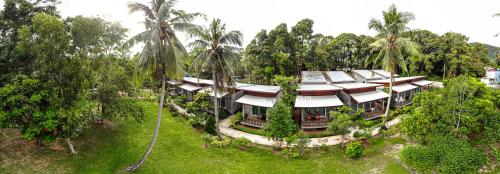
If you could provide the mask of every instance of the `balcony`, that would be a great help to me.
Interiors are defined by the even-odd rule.
[[[249,126],[253,127],[262,128],[266,122],[265,119],[261,119],[265,117],[258,118],[260,117],[251,116],[251,117],[244,118],[242,122],[240,123],[243,125]]]
[[[313,129],[324,128],[328,128],[329,126],[329,118],[327,117],[320,117],[319,119],[311,118],[310,119],[304,118],[301,124],[301,127],[304,129]]]

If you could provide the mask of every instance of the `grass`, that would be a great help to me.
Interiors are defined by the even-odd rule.
[[[157,144],[149,158],[136,173],[399,173],[409,173],[384,153],[390,150],[392,145],[401,142],[396,140],[388,141],[381,139],[374,139],[362,158],[358,159],[351,159],[345,156],[342,150],[338,146],[314,149],[310,149],[305,157],[288,160],[266,147],[255,146],[242,150],[236,147],[217,148],[213,147],[204,150],[201,134],[181,119],[172,117],[165,108]],[[131,120],[117,121],[111,126],[91,129],[85,132],[83,136],[73,141],[79,154],[70,156],[65,148],[43,147],[37,147],[19,139],[14,131],[0,129],[0,142],[13,142],[12,145],[0,145],[0,173],[122,173],[127,166],[135,162],[141,157],[149,143],[153,132],[156,115],[156,104],[148,102],[141,102],[146,108],[147,117],[143,123],[137,123]],[[26,143],[21,145],[15,143]]]

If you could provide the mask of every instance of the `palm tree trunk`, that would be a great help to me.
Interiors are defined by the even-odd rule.
[[[217,78],[215,69],[214,67],[213,76],[213,90],[214,96],[213,100],[214,106],[214,112],[217,136],[219,141],[223,140],[222,139],[222,137],[220,133],[219,124],[219,111],[217,99],[217,94],[218,92],[216,86],[217,88]]]
[[[166,78],[164,74],[162,77],[162,83],[161,94],[160,103],[158,107],[158,112],[155,129],[154,131],[154,135],[148,148],[146,152],[141,159],[141,160],[134,164],[126,168],[127,172],[132,172],[139,168],[145,161],[150,154],[154,146],[158,136],[160,125],[161,118],[165,95],[165,84]]]
[[[386,121],[389,113],[390,105],[392,97],[392,90],[393,82],[394,78],[393,80],[394,73],[392,70],[391,73],[389,87],[389,96],[386,109],[385,112],[383,121],[384,125]]]

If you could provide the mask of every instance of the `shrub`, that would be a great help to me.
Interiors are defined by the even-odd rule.
[[[401,153],[401,157],[402,161],[418,170],[426,172],[434,170],[444,173],[474,173],[483,165],[487,162],[487,156],[481,151],[476,149],[463,140],[461,140],[451,137],[434,137],[430,139],[428,146],[416,146],[418,147],[409,146],[404,148]]]
[[[241,122],[243,118],[243,116],[242,112],[237,112],[234,116],[230,118],[230,120],[231,126],[235,126]]]
[[[364,139],[366,138],[367,139],[371,138],[371,132],[368,130],[359,130],[357,131],[353,134],[354,139],[355,138],[359,138]]]
[[[204,126],[204,131],[210,134],[215,135],[216,133],[216,125],[215,127],[216,122],[214,116],[210,115],[208,115],[207,117],[206,115],[206,120]]]
[[[311,141],[311,139],[309,138],[297,138],[296,141],[296,146],[298,151],[298,155],[300,156],[304,156],[305,152],[306,149],[308,145]]]
[[[185,102],[187,99],[187,97],[183,95],[181,95],[177,96],[174,100],[173,98],[173,103],[174,103],[179,106],[184,107],[185,107]]]
[[[238,138],[234,139],[232,143],[233,143],[233,145],[240,147],[244,147],[251,143],[252,142],[248,139],[243,137]]]
[[[210,144],[212,142],[213,138],[213,136],[209,134],[204,134],[203,133],[202,138],[206,144]]]
[[[360,142],[352,142],[347,145],[345,152],[349,157],[353,158],[357,158],[361,156],[363,152],[363,148]]]
[[[225,138],[219,141],[217,137],[212,137],[212,140],[210,144],[213,146],[218,147],[225,147],[231,144],[231,142],[229,138]]]

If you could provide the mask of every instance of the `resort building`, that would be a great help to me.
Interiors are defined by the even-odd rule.
[[[335,110],[335,108],[344,104],[342,102],[337,95],[339,95],[342,88],[326,84],[301,84],[297,90],[298,94],[295,101],[295,105],[294,120],[298,122],[302,129],[311,129],[326,128],[329,126],[330,118],[330,112]]]
[[[374,72],[370,70],[352,70],[352,74],[355,79],[357,83],[366,83],[370,81],[383,79],[385,78],[381,76]]]
[[[385,111],[388,100],[389,95],[382,91],[376,90],[377,87],[382,86],[381,84],[363,83],[348,83],[344,84],[335,84],[335,86],[342,88],[340,97],[344,104],[350,107],[356,111],[360,109],[364,109],[364,115],[365,119],[369,120],[377,118],[381,116]]]
[[[428,90],[432,87],[434,82],[433,81],[425,80],[418,80],[416,81],[410,82],[414,85],[418,87],[417,90],[417,92],[419,92],[423,91]]]
[[[327,84],[328,82],[324,75],[323,76],[323,72],[319,71],[302,71],[301,74],[301,83],[304,84]]]
[[[235,101],[244,95],[244,91],[237,88],[244,87],[253,86],[253,84],[238,83],[234,83],[236,84],[230,86],[226,86],[222,92],[219,91],[217,94],[218,101],[218,105],[220,108],[225,110],[231,114],[233,114],[238,111],[242,108],[242,104]],[[212,98],[214,95],[212,88],[207,88],[201,91],[208,92]]]
[[[171,96],[177,96],[181,93],[181,89],[179,88],[180,82],[174,81],[167,81],[166,88],[167,93]]]
[[[414,76],[410,77],[400,77],[392,79],[394,80],[394,81],[392,89],[393,89],[392,101],[395,108],[399,108],[403,107],[412,103],[413,96],[419,92],[423,89],[427,89],[429,88],[425,88],[430,84],[426,84],[431,81],[426,81],[428,82],[421,80],[426,77],[424,76]],[[379,80],[371,81],[370,83],[378,84],[382,84],[386,87],[390,87],[390,79],[385,79],[383,80]],[[418,86],[413,84],[413,82],[417,82],[417,84],[421,84],[425,87],[422,88]]]
[[[192,100],[192,99],[196,93],[197,92],[203,88],[211,86],[213,83],[211,80],[201,79],[190,77],[184,77],[183,80],[183,84],[179,86],[181,94],[186,96],[188,100]]]
[[[355,79],[350,76],[346,73],[342,71],[328,71],[327,73],[326,71],[327,79],[329,80],[331,84],[348,83],[355,83],[356,81]]]
[[[267,120],[268,116],[268,108],[272,108],[278,99],[282,87],[276,86],[256,85],[252,85],[248,86],[237,87],[237,89],[243,91],[243,96],[242,96],[234,102],[242,104],[242,110],[243,118],[241,124],[254,127],[262,128]]]

